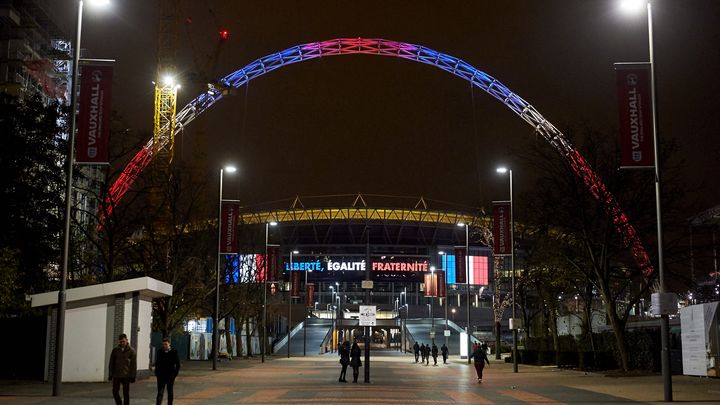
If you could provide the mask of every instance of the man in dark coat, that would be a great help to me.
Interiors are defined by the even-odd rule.
[[[346,382],[346,374],[347,368],[350,362],[350,350],[348,342],[343,342],[339,348],[338,353],[340,357],[341,371],[340,376],[338,380],[340,382]]]
[[[137,370],[136,355],[136,351],[129,345],[126,333],[119,335],[118,346],[113,349],[110,356],[109,365],[109,379],[113,384],[112,390],[113,396],[117,405],[129,405],[129,384],[135,382]],[[119,391],[121,384],[123,388],[123,401],[120,400]]]
[[[441,352],[443,359],[443,364],[447,364],[447,359],[449,354],[449,350],[445,344],[443,344],[441,348]]]
[[[165,387],[167,387],[169,405],[173,405],[173,388],[175,379],[179,373],[180,367],[179,355],[175,349],[171,348],[169,338],[163,338],[161,350],[157,351],[155,362],[155,373],[157,380],[157,394],[156,405],[162,404]]]
[[[418,363],[418,361],[420,353],[420,347],[418,343],[416,341],[413,346],[413,349],[415,357],[415,363]]]
[[[477,345],[474,351],[471,356],[472,356],[477,375],[477,379],[478,383],[482,383],[483,371],[485,364],[490,365],[489,360],[487,356],[487,351],[481,345]]]
[[[431,352],[432,357],[433,357],[435,367],[437,365],[438,349],[438,348],[435,343],[432,343]]]

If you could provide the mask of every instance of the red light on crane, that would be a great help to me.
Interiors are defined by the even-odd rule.
[[[229,37],[229,32],[230,31],[222,29],[224,30],[219,31],[219,37],[221,41],[226,41]]]

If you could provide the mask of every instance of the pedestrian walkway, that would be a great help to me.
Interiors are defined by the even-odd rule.
[[[394,352],[376,352],[370,360],[370,383],[341,383],[337,381],[340,367],[336,355],[305,357],[269,357],[265,364],[256,359],[220,362],[217,371],[210,370],[210,362],[185,362],[175,385],[175,403],[179,405],[200,404],[471,404],[599,404],[662,403],[663,395],[662,377],[658,376],[609,377],[599,374],[562,370],[552,367],[520,366],[519,373],[513,373],[511,364],[493,360],[486,369],[483,384],[477,384],[474,368],[456,357],[451,358],[448,365],[416,365],[413,355]],[[11,383],[3,380],[0,384],[0,404],[87,404],[112,403],[110,383],[63,383],[63,397],[51,398],[51,383]],[[673,380],[674,398],[676,402],[703,404],[720,404],[720,379],[675,376]],[[156,390],[154,378],[140,380],[131,386],[131,402],[135,404],[153,404]],[[362,367],[359,380],[363,381]]]

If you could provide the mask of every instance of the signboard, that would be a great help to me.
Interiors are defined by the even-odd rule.
[[[447,337],[451,336],[451,331],[447,329],[445,329],[444,332],[444,336]]]
[[[653,146],[653,124],[650,71],[649,63],[615,63],[617,85],[619,116],[619,136],[622,167],[649,167],[654,165]]]
[[[108,65],[83,65],[81,71],[79,101],[78,128],[76,144],[76,164],[108,164],[108,142],[110,134],[111,96],[113,71],[113,67]]]
[[[508,255],[512,254],[511,237],[511,207],[509,201],[495,201],[492,202],[493,218],[493,253],[496,255]]]
[[[376,306],[359,305],[359,326],[376,326]]]
[[[371,280],[363,280],[361,283],[361,288],[364,289],[373,289],[373,281]]]
[[[659,316],[662,315],[672,315],[676,314],[678,309],[677,304],[677,298],[676,294],[672,293],[652,293],[651,296],[651,304],[650,311],[651,315]]]

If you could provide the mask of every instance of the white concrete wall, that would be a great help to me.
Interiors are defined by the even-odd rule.
[[[90,382],[103,381],[105,374],[106,344],[107,302],[97,302],[90,305],[86,304],[81,307],[67,309],[64,333],[64,345],[62,375],[63,382]]]
[[[127,335],[129,342],[132,347],[136,347],[136,342],[129,341],[132,339],[131,323],[132,321],[132,293],[128,294],[125,294],[124,309],[124,315],[123,330],[119,333],[123,333]],[[117,335],[115,338],[117,343]]]
[[[139,300],[138,329],[138,341],[133,345],[136,349],[137,353],[137,370],[149,370],[150,360],[151,331],[152,315],[152,304],[150,298],[141,296]]]

